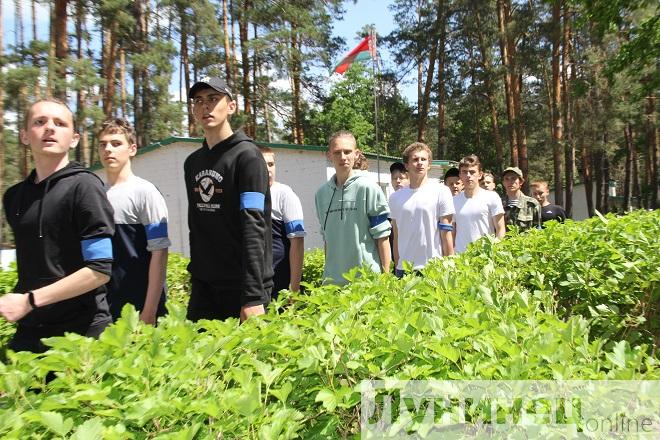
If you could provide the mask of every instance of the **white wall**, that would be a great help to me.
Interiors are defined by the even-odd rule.
[[[303,208],[304,222],[307,233],[305,240],[305,249],[323,247],[323,243],[319,224],[316,216],[314,198],[316,192],[326,180],[326,157],[324,153],[319,151],[294,150],[289,149],[274,149],[276,164],[276,180],[290,186],[300,199]]]
[[[187,156],[197,149],[201,144],[192,142],[178,141],[138,155],[133,158],[132,167],[135,174],[153,183],[162,193],[168,206],[169,220],[168,230],[172,244],[169,250],[189,256],[189,240],[187,218],[187,202],[184,179],[183,164]],[[276,160],[276,180],[290,186],[299,197],[303,208],[304,222],[307,233],[305,240],[305,249],[323,247],[320,225],[316,217],[314,199],[315,194],[319,187],[335,172],[323,151],[283,148],[274,148]],[[385,187],[390,181],[389,168],[392,160],[380,159],[381,181]],[[368,158],[370,175],[377,181],[377,163],[375,158]],[[444,171],[438,165],[431,168],[430,176],[440,178]],[[94,171],[105,181],[105,171],[102,169]]]

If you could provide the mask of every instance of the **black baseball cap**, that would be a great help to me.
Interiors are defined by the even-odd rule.
[[[394,173],[392,172],[397,171],[404,173],[408,172],[407,171],[404,164],[401,162],[395,162],[391,164],[390,169],[390,173]]]
[[[192,99],[199,90],[206,88],[210,88],[222,93],[226,94],[233,101],[233,96],[230,89],[225,81],[218,77],[205,77],[200,80],[193,85],[190,89],[188,93],[188,98]]]
[[[444,176],[444,180],[445,180],[450,177],[460,177],[459,169],[455,167],[450,167],[446,172]]]

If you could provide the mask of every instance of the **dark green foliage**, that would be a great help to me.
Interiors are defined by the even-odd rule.
[[[408,144],[416,141],[415,121],[413,109],[398,93],[396,84],[391,75],[380,75],[379,80],[379,133],[378,144],[376,146],[375,127],[374,79],[371,64],[354,63],[345,73],[343,78],[334,84],[327,97],[321,99],[322,108],[318,110],[311,109],[306,124],[306,143],[314,145],[326,145],[330,134],[340,130],[349,130],[355,135],[359,149],[365,152],[378,152],[398,156]]]

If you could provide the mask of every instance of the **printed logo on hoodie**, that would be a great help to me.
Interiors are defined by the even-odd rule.
[[[197,202],[196,206],[199,211],[210,212],[215,212],[221,208],[220,202],[210,203],[216,193],[217,194],[224,192],[219,186],[223,179],[223,178],[217,171],[208,169],[199,172],[195,176],[196,185],[193,189],[195,193],[199,195],[201,202]]]

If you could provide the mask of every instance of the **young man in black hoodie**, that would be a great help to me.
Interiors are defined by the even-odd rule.
[[[27,112],[25,128],[20,133],[22,143],[30,146],[36,169],[22,182],[9,188],[4,195],[3,204],[7,219],[15,235],[18,273],[18,281],[15,291],[0,298],[0,316],[11,322],[18,322],[16,333],[8,345],[10,349],[42,352],[47,349],[40,338],[63,335],[67,331],[97,338],[111,321],[104,286],[110,278],[112,259],[111,238],[114,232],[112,209],[106,198],[101,179],[78,164],[69,162],[68,152],[78,144],[79,136],[75,131],[72,111],[62,102],[51,98],[34,103]]]
[[[188,213],[191,259],[188,269],[191,274],[192,290],[186,317],[194,321],[201,319],[223,319],[234,317],[244,320],[251,316],[263,314],[270,300],[273,283],[271,221],[271,205],[266,164],[257,146],[241,131],[234,133],[228,119],[236,111],[236,104],[226,83],[218,77],[202,79],[193,85],[188,93],[195,119],[203,129],[205,138],[203,145],[186,159],[184,169],[189,208]]]

